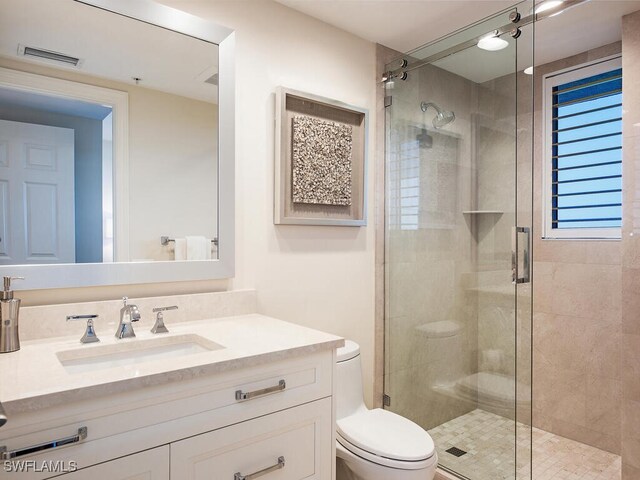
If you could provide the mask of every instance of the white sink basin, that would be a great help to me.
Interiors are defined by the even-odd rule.
[[[167,359],[195,355],[222,349],[226,347],[194,334],[186,334],[149,339],[137,339],[125,340],[121,343],[108,345],[93,345],[82,348],[57,352],[56,354],[60,362],[68,372],[73,374],[120,367],[127,367],[149,362],[162,361]]]

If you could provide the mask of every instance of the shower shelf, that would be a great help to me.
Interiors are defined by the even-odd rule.
[[[501,215],[505,213],[503,211],[491,210],[466,210],[461,213],[466,214],[488,214]]]

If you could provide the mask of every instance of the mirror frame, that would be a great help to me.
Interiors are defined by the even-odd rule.
[[[195,261],[172,261],[72,264],[26,265],[0,265],[0,276],[24,276],[26,281],[19,283],[22,290],[152,283],[222,279],[234,277],[235,267],[235,69],[234,64],[235,36],[234,31],[204,19],[150,0],[73,0],[80,3],[105,10],[215,44],[219,46],[218,135],[218,254],[217,260]],[[114,180],[122,177],[121,172],[114,172]]]

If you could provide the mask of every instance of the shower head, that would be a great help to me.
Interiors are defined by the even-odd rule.
[[[421,102],[421,111],[426,112],[430,107],[435,109],[437,113],[436,117],[432,120],[433,126],[437,129],[443,127],[448,124],[453,122],[455,119],[455,115],[453,111],[442,110],[439,106],[434,103],[430,102]]]

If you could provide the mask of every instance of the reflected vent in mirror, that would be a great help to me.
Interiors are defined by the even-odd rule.
[[[28,57],[46,60],[73,66],[79,66],[81,62],[79,58],[52,51],[21,45],[18,45],[18,55]]]
[[[218,84],[218,73],[216,73],[214,74],[205,80],[205,83],[211,84],[217,86]]]

